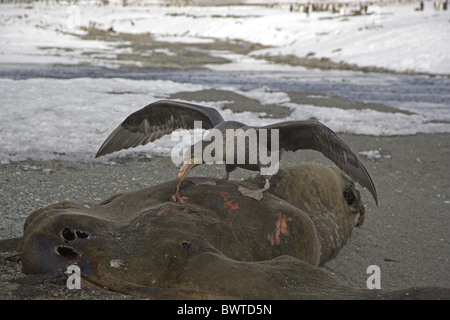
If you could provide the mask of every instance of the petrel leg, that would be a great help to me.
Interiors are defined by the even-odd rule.
[[[171,196],[172,200],[178,203],[182,204],[186,204],[187,202],[187,197],[180,197],[180,187],[182,180],[178,182],[176,192],[175,194]]]
[[[254,190],[247,188],[243,186],[239,186],[238,189],[243,195],[254,199],[258,201],[260,201],[263,197],[263,192],[269,190],[270,186],[269,178],[266,178],[264,187],[261,189]]]
[[[195,165],[192,160],[191,163],[184,163],[181,167],[177,176],[177,184],[176,193],[171,197],[173,201],[174,201],[181,204],[186,204],[187,202],[187,197],[180,197],[180,186],[182,182],[190,170]]]

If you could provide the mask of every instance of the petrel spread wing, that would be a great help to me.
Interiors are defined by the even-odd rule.
[[[202,121],[202,129],[211,129],[224,120],[218,111],[212,108],[175,101],[162,100],[150,104],[143,108],[133,113],[124,120],[109,136],[104,142],[96,154],[96,158],[120,150],[147,144],[156,140],[178,129],[194,129],[194,121]]]
[[[333,131],[318,121],[288,121],[261,127],[267,129],[279,129],[279,148],[288,151],[296,151],[300,149],[310,149],[318,151],[332,161],[342,170],[358,183],[367,188],[374,198],[377,205],[378,203],[377,193],[373,182],[367,170],[361,162],[358,157],[342,139]]]

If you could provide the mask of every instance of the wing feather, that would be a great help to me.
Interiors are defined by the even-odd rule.
[[[279,148],[288,151],[296,151],[300,149],[310,149],[318,151],[332,161],[342,170],[358,183],[367,188],[374,198],[378,206],[378,199],[375,186],[367,170],[361,162],[358,157],[344,141],[333,131],[318,121],[288,121],[274,124],[262,127],[268,129],[279,129]]]
[[[165,100],[161,100],[150,104],[128,116],[108,137],[99,149],[95,157],[101,156],[121,150],[143,145],[156,140],[178,129],[194,129],[194,121],[202,121],[202,128],[207,129],[211,129],[224,120],[218,111],[212,108],[181,102]]]

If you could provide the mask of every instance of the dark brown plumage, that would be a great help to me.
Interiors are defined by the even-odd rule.
[[[212,108],[191,104],[173,101],[161,100],[150,104],[128,116],[109,136],[104,142],[96,154],[95,158],[121,150],[139,146],[155,141],[163,136],[172,132],[178,129],[194,129],[194,121],[202,121],[203,129],[209,129],[213,128],[224,120],[218,111]]]
[[[351,149],[336,133],[318,121],[289,121],[287,122],[278,123],[262,127],[268,129],[279,129],[280,143],[280,149],[288,151],[296,151],[300,149],[310,149],[318,151],[332,161],[342,170],[357,182],[369,190],[378,206],[378,201],[376,189],[370,175],[355,153]]]
[[[346,143],[329,128],[317,121],[288,121],[260,127],[251,127],[239,122],[231,121],[225,121],[216,109],[197,105],[173,101],[164,100],[150,104],[142,109],[135,112],[129,116],[113,131],[100,148],[95,157],[97,157],[117,151],[146,144],[154,141],[178,129],[194,129],[194,121],[202,121],[202,128],[207,129],[216,128],[225,134],[225,130],[229,128],[242,128],[244,131],[248,129],[267,129],[269,142],[271,129],[279,129],[279,149],[287,151],[296,151],[300,149],[310,149],[318,151],[332,161],[342,170],[358,183],[367,188],[374,198],[378,206],[378,201],[376,189],[368,172],[357,156]],[[262,167],[259,163],[255,165],[241,164],[234,161],[232,165],[226,164],[226,174],[224,178],[228,178],[228,173],[239,167],[250,170],[258,170]],[[179,196],[179,187],[181,182],[195,164],[184,164],[181,168],[177,178],[179,182],[175,196],[176,201],[183,201]],[[269,183],[268,176],[264,189],[249,191],[248,195],[258,200],[262,198],[262,191],[268,190]],[[224,147],[223,160],[226,160],[226,148]],[[205,141],[199,141],[203,144],[202,149],[206,146]],[[261,193],[257,197],[253,191]],[[235,148],[235,160],[237,153]],[[193,159],[193,152],[190,157]]]

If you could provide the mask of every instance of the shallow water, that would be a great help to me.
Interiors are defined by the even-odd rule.
[[[437,76],[395,74],[383,73],[368,73],[349,71],[321,70],[287,71],[247,71],[181,70],[135,69],[111,69],[99,67],[47,65],[25,65],[0,65],[0,78],[20,79],[39,78],[47,78],[66,79],[87,77],[92,78],[117,78],[151,80],[169,80],[177,82],[199,84],[216,87],[229,86],[245,91],[263,87],[273,91],[318,93],[366,102],[380,103],[391,107],[425,115],[429,120],[450,121],[450,78]]]

